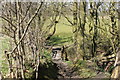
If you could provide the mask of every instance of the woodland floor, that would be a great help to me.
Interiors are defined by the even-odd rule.
[[[58,49],[56,56],[53,58],[52,59],[53,63],[57,65],[58,71],[58,75],[57,76],[58,80],[60,79],[61,80],[65,80],[78,79],[78,80],[81,79],[91,80],[89,79],[94,80],[98,79],[101,80],[105,80],[109,79],[109,77],[106,73],[99,71],[95,71],[96,74],[94,74],[96,75],[89,78],[88,76],[88,78],[84,78],[80,76],[80,73],[79,75],[75,68],[70,67],[69,64],[62,60],[61,59],[61,53]],[[94,67],[92,62],[91,61],[87,61],[87,65],[90,70],[94,70]]]

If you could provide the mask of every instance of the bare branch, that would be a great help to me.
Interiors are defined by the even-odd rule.
[[[24,33],[21,38],[20,40],[12,51],[11,54],[15,51],[20,43],[24,38],[28,30],[29,26],[38,13],[42,6],[43,2],[41,2],[40,6],[38,8],[35,13],[28,22],[28,24],[26,26]]]
[[[63,15],[71,25],[73,25],[72,20],[71,22],[67,16],[66,17],[64,13],[61,12],[61,14],[63,14]]]
[[[2,16],[0,16],[0,17],[9,23],[14,27],[16,28],[16,26],[10,21],[4,17]]]

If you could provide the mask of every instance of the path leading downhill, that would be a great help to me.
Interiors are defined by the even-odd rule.
[[[67,63],[61,59],[61,52],[60,48],[57,47],[53,49],[57,51],[57,54],[56,55],[53,59],[52,57],[52,61],[56,64],[57,64],[57,66],[59,70],[58,69],[59,76],[58,74],[58,79],[63,80],[64,80],[68,79],[66,80],[74,79],[80,79],[81,78],[80,75],[79,75],[74,71],[75,70],[71,68],[68,64],[69,63]],[[97,79],[95,78],[102,78],[99,80],[103,79],[102,80],[106,78],[109,78],[109,75],[107,75],[103,72],[99,72],[99,73],[95,75],[97,76],[90,77],[95,80]],[[88,64],[93,64],[91,63],[93,62],[88,62]],[[93,70],[93,68],[90,69]],[[92,65],[90,66],[93,67]],[[58,49],[59,50],[57,50],[57,49]],[[97,72],[97,71],[96,70],[96,72]],[[63,79],[61,79],[61,78],[62,78]],[[89,79],[88,78],[88,80],[89,80]]]
[[[54,50],[58,51],[57,52],[57,53],[55,57],[51,59],[53,60],[53,62],[57,64],[59,70],[59,74],[58,78],[61,79],[62,78],[66,79],[67,77],[67,79],[74,78],[79,78],[79,76],[75,73],[74,72],[71,68],[66,62],[61,59],[61,50],[57,50],[57,46],[56,49],[54,47]]]

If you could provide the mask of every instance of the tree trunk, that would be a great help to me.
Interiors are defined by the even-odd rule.
[[[75,0],[75,2],[73,3],[73,41],[75,46],[74,46],[74,49],[75,49],[75,55],[79,57],[76,57],[76,59],[82,59],[82,55],[78,53],[80,53],[80,44],[79,44],[79,38],[78,37],[79,36],[79,31],[78,31],[78,14],[77,14],[77,11],[78,11],[78,2]],[[78,55],[79,55],[79,56]]]
[[[112,73],[111,78],[111,79],[120,80],[120,51],[119,51],[116,56],[117,63],[115,63],[114,67],[115,65],[115,67]]]

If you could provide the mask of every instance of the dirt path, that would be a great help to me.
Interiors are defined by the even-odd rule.
[[[57,53],[55,57],[53,58],[52,59],[55,64],[57,64],[59,70],[59,74],[58,78],[61,79],[62,78],[66,79],[67,77],[67,79],[74,78],[79,78],[79,76],[75,73],[73,71],[69,65],[67,64],[69,63],[67,63],[61,59],[61,51],[59,49],[58,51],[56,47],[55,51],[56,49]]]

